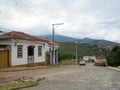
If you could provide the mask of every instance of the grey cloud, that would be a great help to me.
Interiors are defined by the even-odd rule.
[[[99,23],[96,23],[96,26],[99,28],[106,29],[107,30],[114,29],[118,28],[116,29],[120,29],[120,18],[112,18],[110,19],[103,19],[97,22]]]
[[[6,27],[12,29],[25,32],[32,34],[47,34],[51,33],[52,27],[51,29],[51,24],[54,23],[64,22],[65,23],[62,27],[64,28],[61,28],[55,31],[57,34],[62,34],[69,35],[75,37],[75,36],[80,38],[83,37],[97,38],[108,39],[109,35],[113,34],[117,37],[111,37],[111,40],[115,41],[119,41],[118,38],[120,38],[119,34],[116,33],[117,30],[119,33],[120,27],[120,11],[119,13],[120,7],[120,0],[51,0],[53,1],[45,0],[0,0],[0,12],[1,10],[0,17],[0,26]],[[31,21],[33,23],[28,23]],[[108,32],[108,33],[106,36],[107,31]],[[11,21],[12,23],[12,24],[10,23]],[[109,33],[108,31],[110,31],[110,33]]]

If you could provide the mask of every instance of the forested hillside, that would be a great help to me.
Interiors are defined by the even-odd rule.
[[[109,48],[99,47],[99,45],[84,44],[77,43],[78,59],[79,58],[85,56],[92,55],[105,54],[106,54],[111,50]],[[60,54],[65,53],[70,54],[68,55],[72,55],[72,57],[75,57],[76,51],[76,43],[59,43],[60,46],[59,49]]]

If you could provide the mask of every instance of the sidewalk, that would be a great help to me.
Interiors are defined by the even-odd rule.
[[[27,70],[40,69],[49,68],[54,66],[45,66],[35,65],[33,66],[16,66],[10,67],[0,68],[0,72],[7,72],[20,71]]]
[[[116,71],[120,71],[120,68],[115,67],[111,67],[109,66],[108,68]]]

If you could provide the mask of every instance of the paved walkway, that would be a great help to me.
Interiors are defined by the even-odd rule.
[[[120,68],[116,67],[108,67],[108,68],[116,71],[120,71]]]

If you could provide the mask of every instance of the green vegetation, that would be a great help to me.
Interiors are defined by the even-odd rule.
[[[78,59],[84,56],[85,56],[100,55],[102,55],[100,54],[106,55],[110,50],[106,48],[99,47],[99,45],[84,44],[78,44],[80,43],[77,44],[78,50],[77,48],[78,52]],[[59,61],[66,59],[75,59],[75,55],[76,51],[75,52],[76,48],[76,44],[74,43],[58,43],[60,44],[59,53]]]
[[[75,65],[76,63],[76,61],[71,59],[72,60],[66,60],[68,59],[64,60],[63,60],[58,63],[61,65]]]
[[[59,64],[66,65],[76,64],[75,60],[76,52],[76,44],[74,43],[58,43],[60,44],[59,53]],[[105,55],[111,51],[107,48],[100,47],[99,45],[84,44],[79,44],[78,42],[77,46],[78,54],[78,60],[84,56],[90,56],[101,55]]]
[[[74,53],[62,50],[60,50],[59,53],[58,58],[59,56],[59,61],[65,60],[66,59],[70,59],[70,60],[75,58],[75,57]]]
[[[120,46],[117,46],[113,48],[111,52],[107,55],[106,60],[107,58],[108,65],[113,66],[119,66],[120,64]]]
[[[38,85],[38,82],[36,81],[30,81],[26,82],[14,83],[2,85],[0,85],[0,90],[14,90],[27,87]]]

